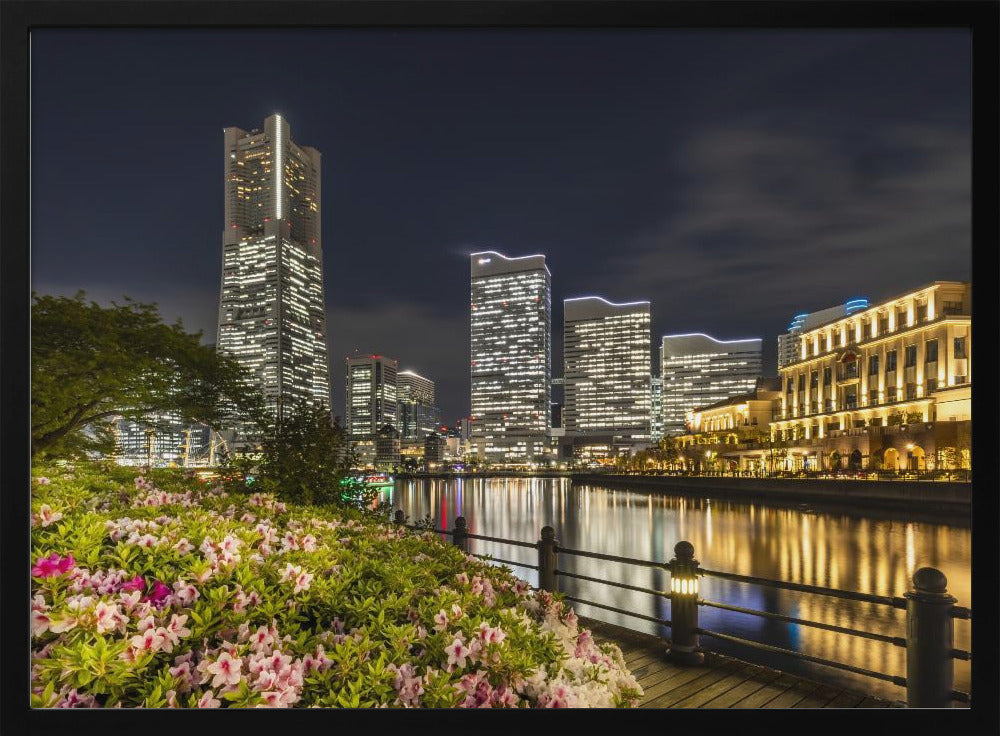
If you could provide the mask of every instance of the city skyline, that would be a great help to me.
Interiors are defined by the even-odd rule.
[[[764,374],[774,375],[776,342],[791,316],[866,295],[873,303],[924,282],[970,278],[969,38],[961,31],[688,32],[684,31],[229,31],[42,31],[33,34],[33,288],[46,293],[72,293],[81,288],[98,301],[130,297],[158,303],[167,321],[180,316],[210,342],[218,307],[218,233],[224,218],[217,149],[220,129],[280,113],[324,155],[325,280],[334,411],[343,416],[343,358],[356,350],[390,354],[435,381],[447,424],[468,412],[467,321],[465,260],[471,252],[545,253],[553,275],[553,322],[560,323],[563,299],[597,292],[616,302],[650,299],[653,336],[700,331],[726,339],[752,335],[764,341]],[[263,37],[301,52],[302,79],[289,80],[290,62],[278,61],[247,79],[224,72],[234,48]],[[552,375],[562,375],[561,342],[554,340]],[[302,39],[335,38],[322,52]],[[316,84],[329,76],[329,90],[317,96]],[[139,175],[137,159],[158,175]]]

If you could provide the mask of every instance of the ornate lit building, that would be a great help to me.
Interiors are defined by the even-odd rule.
[[[270,406],[278,411],[300,399],[331,406],[322,271],[322,244],[320,206],[320,153],[314,148],[297,146],[291,139],[288,123],[278,114],[266,118],[263,130],[246,131],[235,127],[224,128],[225,216],[217,343],[219,351],[234,358],[250,372]]]
[[[489,251],[471,254],[471,401],[472,441],[479,455],[490,461],[513,463],[537,462],[550,454],[551,310],[551,276],[543,255],[509,258],[497,252]]]
[[[969,466],[971,427],[971,284],[967,282],[937,281],[871,307],[801,333],[797,360],[781,368],[782,390],[779,415],[771,426],[772,437],[788,448],[788,469],[926,469]]]

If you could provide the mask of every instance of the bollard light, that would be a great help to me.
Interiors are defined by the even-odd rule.
[[[698,631],[698,573],[699,563],[694,557],[694,548],[690,543],[683,541],[674,546],[675,557],[669,564],[671,575],[671,643],[668,653],[673,661],[683,664],[701,664],[705,660],[700,650]]]

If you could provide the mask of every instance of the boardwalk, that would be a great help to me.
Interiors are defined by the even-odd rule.
[[[639,708],[873,708],[900,707],[902,703],[889,701],[838,687],[807,680],[771,669],[710,653],[705,653],[705,664],[696,666],[679,666],[668,661],[664,655],[665,643],[657,637],[632,631],[591,619],[580,618],[581,626],[589,628],[598,642],[613,641],[622,649],[628,667],[645,692]]]

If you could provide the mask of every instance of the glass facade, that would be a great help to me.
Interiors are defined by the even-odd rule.
[[[217,347],[248,369],[273,410],[301,399],[330,406],[330,394],[322,272],[321,224],[319,207],[320,181],[320,154],[315,149],[297,146],[291,139],[287,123],[277,114],[266,119],[264,131],[247,132],[237,128],[225,128],[226,226],[223,237],[223,262]]]
[[[650,435],[651,388],[650,303],[646,301],[622,304],[611,303],[597,296],[564,300],[564,360],[565,404],[562,423],[568,435],[611,434],[627,442],[649,442]]]
[[[686,413],[753,390],[762,371],[762,342],[759,338],[723,341],[700,333],[663,336],[661,351],[661,366],[663,431],[665,435],[678,435],[685,431]]]
[[[484,252],[471,255],[471,384],[472,438],[491,461],[532,461],[545,452],[551,427],[550,405],[551,355],[551,276],[542,255],[509,258],[496,252]]]
[[[346,427],[352,441],[373,439],[384,426],[388,425],[398,431],[397,372],[397,361],[380,355],[353,356],[346,359],[347,391],[347,414]]]

